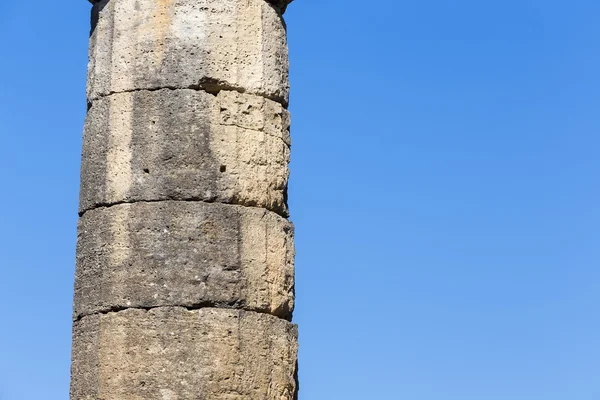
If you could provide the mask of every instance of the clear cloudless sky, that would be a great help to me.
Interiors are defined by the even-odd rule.
[[[300,400],[599,400],[600,390],[600,3],[596,0],[438,0],[420,1],[296,0],[287,11],[291,63],[293,151],[290,203],[297,230],[297,309],[294,320],[300,325]],[[90,5],[84,0],[44,1],[0,0],[0,400],[63,400],[68,399],[72,294],[76,232],[81,134],[86,107],[85,84]]]

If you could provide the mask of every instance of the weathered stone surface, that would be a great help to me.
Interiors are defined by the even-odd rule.
[[[282,15],[291,0],[90,0],[93,4],[88,73],[88,107],[83,144],[74,311],[71,400],[297,400],[297,327],[290,323],[294,306],[294,263],[293,226],[288,220],[287,195],[290,149],[288,102],[289,85],[286,29]]]
[[[75,318],[93,313],[130,307],[185,306],[211,305],[256,310],[291,319],[294,302],[294,262],[293,227],[290,222],[274,213],[262,209],[214,203],[162,201],[149,203],[124,204],[88,211],[79,221],[78,234],[74,313]]]
[[[88,113],[84,134],[81,178],[80,213],[98,206],[126,202],[170,199],[214,201],[237,204],[261,206],[287,216],[287,188],[289,172],[288,164],[290,156],[289,113],[277,103],[257,96],[222,90],[217,96],[202,91],[161,89],[156,91],[139,91],[116,94],[95,101]]]
[[[266,0],[267,2],[271,4],[279,10],[282,14],[285,12],[286,8],[293,0]],[[107,0],[89,0],[90,3],[94,4],[101,3]]]
[[[90,61],[88,71],[88,98],[92,100],[111,93],[142,89],[203,87],[208,88],[234,88],[267,97],[287,105],[289,88],[288,75],[288,56],[285,25],[277,10],[264,0],[112,0],[100,2],[94,6],[93,30],[90,43]]]
[[[86,317],[74,324],[71,400],[101,399],[110,400],[294,400],[296,393],[297,328],[288,322],[269,315],[241,311],[208,308],[192,311],[181,308],[160,308],[147,311],[132,309],[114,313]]]

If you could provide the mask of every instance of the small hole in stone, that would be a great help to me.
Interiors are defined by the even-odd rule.
[[[143,171],[144,173],[149,174],[150,172],[151,171],[147,168],[144,168]]]
[[[220,168],[220,172],[222,173],[226,172],[226,167],[225,165],[221,165]]]

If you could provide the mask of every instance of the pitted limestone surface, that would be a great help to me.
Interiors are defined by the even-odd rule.
[[[119,312],[89,316],[75,323],[73,335],[73,354],[71,399],[136,400],[199,400],[295,400],[296,390],[297,327],[288,322],[269,315],[243,311],[207,308],[192,311],[182,308],[157,308],[150,311],[130,309]]]
[[[183,306],[192,307],[206,304],[265,312],[290,320],[294,303],[294,260],[293,227],[290,222],[274,213],[262,209],[214,203],[162,201],[150,203],[123,204],[89,211],[80,219],[78,233],[74,315],[76,319],[84,315],[131,307],[144,308],[163,306]]]
[[[94,5],[95,21],[90,42],[88,77],[88,99],[92,100],[113,93],[143,89],[200,87],[208,90],[232,88],[273,99],[285,105],[288,101],[289,84],[288,79],[288,56],[285,26],[279,12],[264,0],[112,0]]]
[[[282,15],[291,0],[90,0],[93,4],[88,71],[88,113],[84,129],[75,291],[71,383],[71,400],[297,400],[297,327],[290,323],[294,306],[294,226],[288,221],[287,192],[290,151],[288,100],[289,86],[286,29]]]
[[[84,132],[80,200],[80,213],[100,206],[127,202],[165,200],[169,199],[213,201],[263,207],[285,216],[289,214],[286,202],[290,160],[289,114],[280,104],[258,96],[223,90],[216,96],[203,91],[162,89],[154,91],[139,91],[115,94],[96,100],[88,113]]]

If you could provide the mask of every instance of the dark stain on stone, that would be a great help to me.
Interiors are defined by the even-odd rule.
[[[94,3],[92,7],[91,14],[91,27],[90,36],[93,34],[99,21],[101,11],[105,8],[104,7],[108,4],[110,0],[101,0],[101,1]]]

